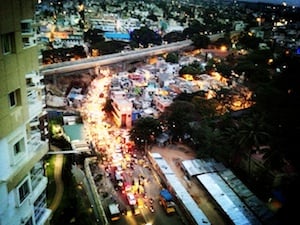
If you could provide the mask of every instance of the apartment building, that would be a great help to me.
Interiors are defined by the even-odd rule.
[[[159,112],[164,112],[166,108],[170,106],[172,104],[173,100],[171,98],[164,96],[155,95],[153,99],[154,104],[156,108]]]
[[[49,147],[47,139],[47,116],[43,109],[44,107],[44,94],[43,77],[39,74],[38,48],[36,41],[36,30],[34,17],[35,5],[37,0],[0,0],[1,4],[0,11],[0,118],[0,225],[39,225],[48,224],[51,216],[51,210],[47,208],[46,197],[47,178],[44,174],[44,166],[43,159],[47,152]]]
[[[124,91],[118,90],[112,90],[111,93],[112,105],[113,109],[112,111],[113,119],[117,127],[129,129],[131,129],[132,125],[132,112],[133,108],[131,100],[130,102],[126,97],[126,93]]]

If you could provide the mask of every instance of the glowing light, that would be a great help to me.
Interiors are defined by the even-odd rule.
[[[269,66],[270,65],[273,63],[273,59],[269,59],[268,62]]]
[[[185,74],[181,76],[186,80],[190,81],[194,80],[192,75],[190,74]]]
[[[257,20],[255,21],[257,21],[259,26],[261,26],[262,19],[259,17],[255,19]]]
[[[206,95],[206,98],[209,99],[213,98],[217,95],[216,94],[214,91],[210,90],[209,89]]]
[[[221,46],[220,49],[222,51],[227,51],[227,47],[225,46]]]

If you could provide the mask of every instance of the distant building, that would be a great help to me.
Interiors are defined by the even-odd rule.
[[[170,106],[172,104],[173,100],[165,96],[154,96],[153,100],[154,102],[155,107],[156,107],[159,112],[164,112],[166,108]]]
[[[259,28],[251,28],[251,33],[253,33],[255,37],[259,38],[264,39],[264,31],[263,31]]]
[[[233,24],[233,30],[236,31],[243,31],[245,29],[246,25],[243,21],[235,21]]]
[[[104,31],[105,32],[115,32],[116,30],[117,23],[115,18],[105,18],[103,19],[90,19],[91,27],[94,29],[99,29]]]
[[[0,115],[0,209],[0,224],[19,225],[44,225],[50,223],[51,214],[51,210],[47,208],[46,192],[47,182],[47,177],[45,177],[43,157],[47,154],[48,150],[47,129],[47,113],[43,110],[45,101],[43,78],[39,73],[38,48],[36,41],[36,26],[33,18],[36,0],[17,0],[13,1],[7,1],[2,5],[1,16],[3,18],[0,22],[0,72],[0,100],[1,104]]]
[[[113,119],[117,127],[130,129],[132,125],[132,113],[133,109],[132,102],[129,101],[126,97],[126,95],[124,91],[112,91],[111,94],[112,105],[113,109],[112,113],[113,115]]]
[[[130,35],[127,33],[111,32],[105,32],[104,35],[105,38],[109,40],[113,40],[126,41],[130,41]]]

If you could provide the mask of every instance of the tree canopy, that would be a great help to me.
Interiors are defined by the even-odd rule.
[[[130,35],[131,41],[136,42],[136,43],[141,45],[146,48],[147,46],[148,48],[149,44],[160,45],[162,44],[162,37],[157,33],[145,26],[146,27],[141,27],[140,29],[136,29],[130,33]]]
[[[160,122],[158,120],[151,117],[142,117],[138,119],[137,119],[133,125],[132,129],[130,131],[130,139],[133,140],[138,148],[141,148],[147,144],[150,144],[155,142],[155,137],[162,133],[161,132]]]

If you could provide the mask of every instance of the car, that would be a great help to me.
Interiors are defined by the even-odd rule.
[[[139,215],[141,212],[140,208],[136,206],[134,208],[134,215]]]
[[[135,197],[133,193],[129,192],[128,194],[127,192],[127,198],[129,205],[136,205],[136,201]]]
[[[149,205],[149,209],[153,214],[154,212],[154,207],[151,203],[151,205]]]
[[[122,149],[121,145],[117,145],[115,151],[117,153],[122,153]]]

